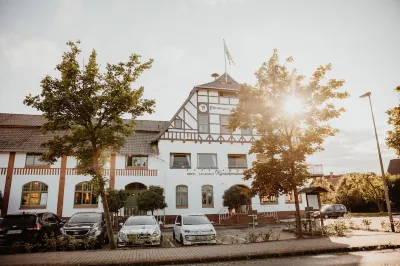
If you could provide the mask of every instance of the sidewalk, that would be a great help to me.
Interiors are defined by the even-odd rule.
[[[66,252],[57,252],[24,254],[6,255],[0,256],[0,265],[114,265],[145,265],[191,263],[258,258],[293,255],[313,254],[327,252],[351,251],[363,249],[371,249],[379,247],[383,248],[389,245],[395,247],[400,247],[400,234],[392,233],[384,233],[371,236],[360,236],[335,238],[337,237],[314,239],[275,241],[251,244],[223,245],[214,245],[190,247],[168,248],[160,248],[117,250],[82,251]]]

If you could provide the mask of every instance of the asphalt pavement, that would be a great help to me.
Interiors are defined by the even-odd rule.
[[[368,251],[345,253],[336,253],[307,256],[301,256],[255,260],[236,261],[201,264],[186,264],[186,266],[201,266],[205,265],[210,266],[244,266],[267,265],[273,266],[290,265],[297,265],[295,266],[303,265],[320,266],[343,265],[368,265],[391,266],[400,266],[400,249],[393,250]]]

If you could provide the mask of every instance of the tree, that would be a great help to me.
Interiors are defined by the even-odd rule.
[[[244,190],[237,186],[233,186],[228,189],[224,191],[223,197],[223,206],[229,207],[228,208],[230,213],[232,209],[239,210],[242,205],[245,205],[249,202],[250,198],[249,194],[244,191]],[[237,214],[237,220],[239,223],[239,217]]]
[[[388,124],[394,127],[393,128],[393,129],[388,131],[387,133],[386,142],[388,147],[393,148],[396,152],[399,157],[400,155],[400,103],[399,105],[394,107],[387,111],[388,116],[389,116],[388,120]],[[400,86],[399,86],[394,90],[399,93],[400,93]]]
[[[360,173],[356,174],[355,185],[358,186],[360,192],[363,199],[368,202],[374,202],[378,208],[380,213],[384,212],[383,202],[385,198],[384,193],[383,182],[382,178],[378,176],[374,173]]]
[[[331,127],[327,122],[333,118],[337,118],[344,110],[344,108],[338,108],[329,100],[336,99],[342,99],[348,97],[348,93],[337,91],[344,85],[344,80],[329,79],[326,83],[322,83],[328,73],[331,69],[331,65],[319,66],[306,84],[305,77],[297,74],[296,69],[288,70],[286,64],[293,61],[292,57],[288,58],[284,64],[280,64],[277,50],[275,49],[272,56],[267,63],[263,64],[255,74],[258,82],[255,86],[246,84],[242,85],[239,94],[239,103],[232,115],[229,126],[233,130],[239,128],[245,129],[250,127],[256,129],[260,138],[253,143],[250,153],[256,153],[266,156],[267,160],[253,162],[252,168],[245,171],[245,180],[253,178],[252,187],[253,194],[268,195],[286,194],[293,190],[295,200],[296,214],[297,236],[302,239],[302,230],[298,194],[298,187],[302,186],[309,177],[307,170],[306,157],[323,149],[322,145],[326,137],[335,135],[337,130]]]
[[[337,203],[341,203],[345,205],[350,211],[352,211],[352,207],[354,204],[354,199],[359,199],[361,198],[361,194],[358,188],[355,184],[355,178],[353,174],[346,174],[341,177],[338,184],[337,184],[335,192],[336,200]]]
[[[152,215],[153,215],[155,210],[161,210],[166,208],[167,206],[164,199],[164,190],[162,187],[158,186],[149,186],[149,190],[144,190],[139,194],[137,198],[137,202],[139,210],[146,211],[151,211]]]
[[[112,188],[108,188],[107,191],[107,200],[109,204],[109,211],[112,212],[117,212],[122,208],[124,207],[125,202],[127,199],[128,195],[127,191],[123,189],[119,190],[114,189]]]
[[[310,185],[312,187],[321,187],[325,188],[328,192],[324,193],[321,193],[321,203],[326,204],[330,204],[335,203],[335,189],[332,183],[328,182],[326,179],[322,178],[314,178]]]
[[[388,178],[388,186],[389,194],[391,201],[396,209],[398,210],[396,211],[400,211],[400,175],[392,175],[386,174],[388,175],[384,175]]]
[[[115,249],[116,247],[111,225],[109,209],[105,188],[107,181],[103,172],[104,165],[107,160],[106,152],[118,152],[124,144],[127,136],[133,134],[135,118],[146,113],[153,113],[154,100],[143,99],[144,88],[132,89],[131,84],[139,77],[142,72],[151,67],[152,60],[142,63],[139,55],[134,54],[130,56],[128,61],[115,64],[107,64],[104,73],[100,73],[99,67],[96,61],[97,55],[94,49],[91,54],[87,65],[82,69],[78,63],[77,58],[81,51],[79,47],[80,41],[66,43],[71,49],[63,54],[62,62],[55,67],[61,73],[59,78],[47,76],[41,81],[42,93],[36,96],[28,95],[24,101],[26,105],[33,107],[42,112],[46,120],[41,129],[44,134],[51,133],[48,141],[42,144],[48,151],[42,156],[42,160],[52,163],[62,156],[75,156],[78,160],[77,170],[82,174],[91,176],[97,195],[101,195],[111,249]],[[125,114],[130,114],[132,119],[128,122],[120,117]]]

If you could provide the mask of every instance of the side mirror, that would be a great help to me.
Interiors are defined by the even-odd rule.
[[[176,223],[175,224],[175,225],[179,226],[183,225],[182,224],[178,222]]]
[[[123,225],[123,223],[119,223],[119,226],[122,227]]]
[[[68,220],[61,220],[61,223],[65,224],[67,221]]]
[[[212,224],[214,224],[214,221],[209,222]]]

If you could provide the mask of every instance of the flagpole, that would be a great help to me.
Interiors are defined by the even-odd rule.
[[[226,46],[225,41],[223,38],[224,49],[224,53],[225,67],[225,83],[227,83],[227,71],[226,56]]]

